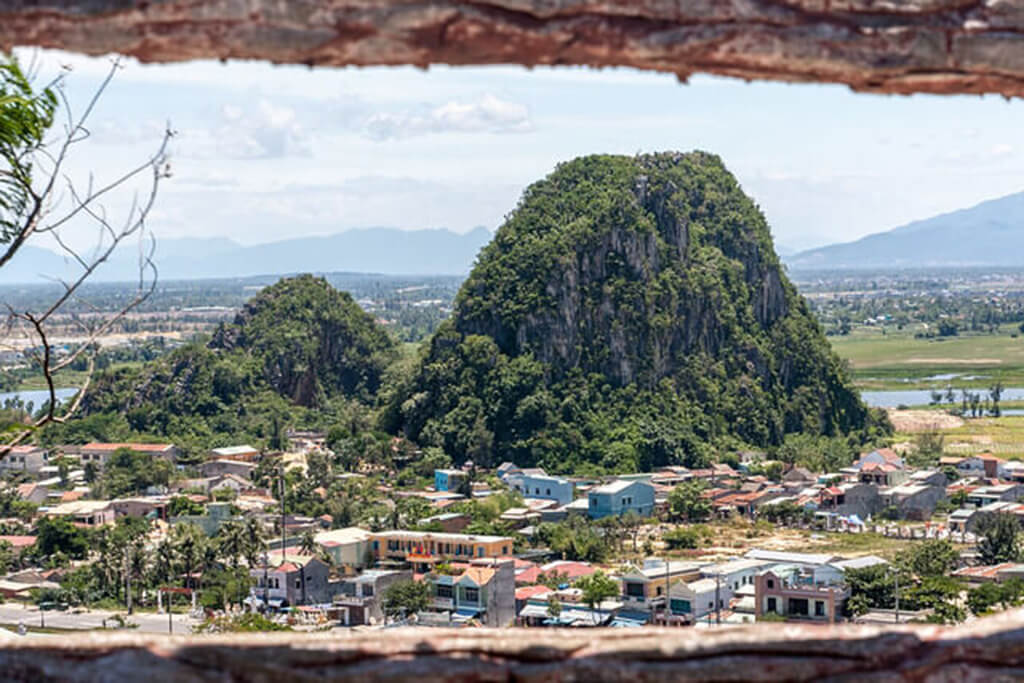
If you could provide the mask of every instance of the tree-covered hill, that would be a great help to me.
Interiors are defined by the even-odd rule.
[[[457,297],[455,314],[433,337],[413,377],[395,395],[383,421],[421,444],[442,446],[457,459],[488,463],[501,456],[566,472],[588,464],[610,469],[640,471],[661,464],[701,461],[710,444],[776,445],[792,432],[837,435],[864,428],[870,417],[814,318],[781,269],[765,218],[716,156],[699,152],[637,156],[589,156],[560,165],[552,175],[528,188],[517,207],[487,247]]]
[[[345,293],[337,291],[324,280],[306,275],[282,280],[260,292],[243,307],[232,324],[222,326],[208,345],[192,343],[140,367],[124,368],[99,374],[85,397],[82,419],[69,422],[65,431],[88,430],[94,427],[111,432],[87,433],[87,438],[116,438],[131,434],[146,434],[205,446],[222,441],[233,444],[246,440],[264,444],[274,439],[301,412],[304,425],[318,422],[316,415],[347,401],[374,402],[386,368],[398,358],[395,341]]]

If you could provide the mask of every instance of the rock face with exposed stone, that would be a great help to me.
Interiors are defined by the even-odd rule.
[[[1024,94],[1024,0],[677,0],[288,0],[8,0],[0,4],[0,46],[29,45],[67,49],[90,54],[121,53],[149,61],[173,61],[202,58],[240,58],[315,65],[486,64],[625,66],[669,72],[684,78],[698,71],[742,78],[845,83],[860,91]]]
[[[86,635],[4,641],[0,653],[0,671],[5,681],[133,681],[143,675],[149,680],[184,682],[201,681],[356,680],[364,682],[414,680],[424,683],[459,681],[588,682],[615,681],[912,681],[919,682],[1019,680],[1024,674],[1024,614],[1018,611],[955,628],[928,626],[891,628],[777,624],[712,630],[678,629],[540,629],[488,630],[400,629],[344,635],[277,634],[175,638],[135,635]]]

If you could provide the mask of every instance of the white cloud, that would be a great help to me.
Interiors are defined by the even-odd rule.
[[[295,110],[287,106],[276,104],[266,99],[260,99],[254,106],[247,108],[227,103],[220,108],[220,124],[211,129],[194,128],[181,131],[180,151],[182,155],[198,158],[245,159],[271,159],[310,156],[311,146],[307,131],[298,120]]]
[[[382,141],[430,134],[455,132],[466,133],[514,133],[531,131],[532,125],[528,109],[525,105],[501,99],[488,93],[475,102],[452,101],[425,111],[382,112],[371,115],[366,122],[364,132],[372,139]]]

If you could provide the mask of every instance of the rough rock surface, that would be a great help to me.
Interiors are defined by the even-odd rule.
[[[699,71],[743,78],[846,83],[859,91],[1024,94],[1024,0],[340,0],[8,0],[0,4],[0,46],[35,45],[95,54],[118,52],[149,61],[172,61],[202,58],[252,58],[313,65],[450,64],[567,64],[635,67],[676,73],[682,78]]]
[[[102,634],[4,641],[0,650],[0,670],[5,681],[44,681],[139,680],[141,671],[149,681],[270,681],[357,680],[366,682],[408,680],[431,681],[683,681],[687,680],[742,681],[1010,681],[1024,677],[1024,613],[1018,611],[954,628],[927,626],[882,628],[849,626],[767,625],[716,630],[664,629],[485,630],[403,629],[346,635],[260,634],[195,638]]]

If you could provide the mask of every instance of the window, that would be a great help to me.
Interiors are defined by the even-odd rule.
[[[645,596],[644,583],[627,582],[624,587],[625,589],[625,594],[630,597],[639,598],[644,598]]]
[[[374,594],[374,588],[373,584],[365,583],[362,587],[362,593],[363,597],[372,597]]]
[[[770,578],[766,580],[766,584],[768,589],[774,589],[774,580]]]
[[[807,616],[809,613],[809,607],[808,600],[803,598],[789,598],[789,614],[799,616]]]
[[[691,602],[689,600],[672,598],[670,601],[670,609],[673,614],[689,614],[692,610]]]
[[[508,555],[508,547],[506,546],[502,546],[502,555]]]
[[[767,600],[767,612],[777,612],[777,599],[773,597],[769,597]]]
[[[465,602],[475,603],[479,602],[479,589],[475,588],[465,588],[463,593]]]
[[[826,616],[825,609],[825,603],[822,601],[815,601],[815,616],[822,617]]]
[[[482,547],[478,547],[477,550],[478,557],[483,557],[484,555],[484,548]]]
[[[452,586],[444,584],[438,584],[436,587],[436,593],[437,597],[442,598],[453,598],[453,593]]]
[[[301,578],[296,577],[295,582],[295,588],[299,590],[302,586]]]
[[[661,596],[662,594],[662,587],[659,585],[660,586],[656,586],[656,596]]]
[[[550,496],[551,494],[551,490],[552,489],[548,488],[546,490],[546,495]]]

